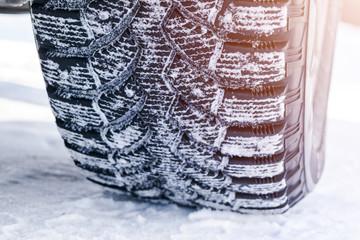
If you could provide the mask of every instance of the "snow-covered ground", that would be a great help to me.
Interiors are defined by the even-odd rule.
[[[330,99],[328,128],[326,168],[321,181],[313,193],[308,196],[292,209],[283,215],[247,215],[203,209],[198,210],[179,206],[162,201],[157,203],[143,202],[120,193],[111,191],[86,180],[70,158],[57,131],[47,100],[32,35],[29,15],[0,15],[0,240],[25,239],[43,240],[62,239],[70,240],[87,239],[209,239],[303,239],[320,240],[360,239],[360,188],[358,184],[358,178],[360,170],[359,138],[360,134],[360,80],[360,27],[340,23],[334,68],[334,76]]]

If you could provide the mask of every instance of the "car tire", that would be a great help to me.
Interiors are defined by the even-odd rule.
[[[280,1],[196,0],[81,0],[70,1],[34,0],[31,5],[31,15],[42,69],[51,106],[59,131],[76,165],[85,170],[89,179],[103,185],[123,190],[143,198],[166,198],[183,205],[208,207],[246,213],[260,212],[283,213],[310,192],[322,173],[326,108],[336,24],[329,16],[325,22],[311,20],[327,16],[334,4],[329,1],[289,0]],[[330,33],[327,47],[313,49],[315,39],[323,38]],[[327,54],[325,67],[321,68],[315,64]],[[327,22],[331,31],[324,32]],[[321,83],[326,87],[317,87]]]

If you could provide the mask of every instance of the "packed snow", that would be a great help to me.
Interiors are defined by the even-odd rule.
[[[360,167],[358,148],[360,129],[360,113],[358,109],[360,85],[360,71],[358,57],[360,53],[360,27],[341,23],[339,28],[329,109],[326,167],[321,181],[314,191],[292,209],[282,215],[243,215],[236,213],[183,207],[163,201],[145,202],[126,195],[97,185],[85,179],[83,172],[73,164],[57,130],[48,102],[32,35],[29,15],[0,15],[0,240],[25,239],[43,240],[74,239],[173,239],[259,239],[263,240],[274,239],[278,240],[285,239],[360,239],[360,189],[357,185]]]

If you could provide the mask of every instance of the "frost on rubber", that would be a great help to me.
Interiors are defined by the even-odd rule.
[[[304,167],[304,126],[303,121],[308,5],[308,0],[251,1],[245,0],[94,0],[60,1],[33,1],[31,14],[43,72],[51,105],[61,134],[76,164],[86,170],[91,180],[105,185],[124,189],[142,197],[164,197],[181,204],[194,206],[198,205],[247,213],[257,211],[284,212],[306,194]]]

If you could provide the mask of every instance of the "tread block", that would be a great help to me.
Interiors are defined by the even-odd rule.
[[[260,165],[251,165],[231,164],[227,165],[224,170],[224,173],[230,176],[238,178],[247,177],[251,177],[249,178],[255,177],[259,178],[272,177],[281,174],[284,170],[284,164],[283,162],[280,162],[276,163]]]
[[[207,145],[214,148],[218,147],[222,141],[226,130],[221,124],[215,121],[208,118],[208,116],[200,112],[190,108],[183,103],[179,101],[174,107],[171,117],[176,121],[180,128],[184,131],[195,140],[199,142]]]
[[[34,0],[35,3],[41,3],[46,5],[44,7],[47,9],[53,9],[72,10],[77,10],[81,8],[86,6],[91,0],[70,0],[72,1],[64,0]]]
[[[178,48],[182,52],[198,66],[207,68],[210,63],[210,59],[214,53],[216,46],[219,41],[218,37],[210,30],[203,26],[197,25],[189,19],[184,17],[178,10],[174,10],[165,24],[164,28],[167,33],[169,37]]]
[[[116,167],[120,169],[127,168],[139,167],[143,166],[145,169],[145,167],[150,168],[151,171],[151,166],[149,165],[156,164],[157,160],[145,147],[141,147],[133,151],[126,154],[121,152],[122,151],[116,151],[113,157],[116,163]]]
[[[143,106],[146,99],[146,95],[138,85],[137,85],[135,79],[129,78],[124,84],[113,88],[102,93],[98,101],[98,105],[100,109],[104,114],[109,122],[113,122],[115,121],[120,123],[129,121],[140,111]]]
[[[71,157],[75,161],[76,165],[84,169],[101,175],[108,176],[115,178],[117,176],[114,172],[113,164],[109,161],[108,160],[106,155],[96,154],[89,155],[80,153],[71,149],[69,149]]]
[[[230,3],[222,14],[220,14],[218,19],[217,26],[229,32],[247,34],[251,33],[252,34],[267,35],[267,36],[275,33],[287,26],[288,11],[286,6],[252,6],[236,5],[236,3]]]
[[[179,0],[179,1],[182,6],[182,7],[196,16],[205,20],[212,22],[216,21],[215,20],[216,15],[215,15],[217,8],[217,1],[215,0]]]
[[[96,51],[90,59],[91,65],[94,71],[102,84],[110,82],[115,81],[119,78],[121,78],[117,81],[122,81],[127,79],[130,75],[130,69],[137,57],[139,50],[134,40],[128,31],[125,31],[124,34],[114,41]]]
[[[221,151],[223,154],[227,154],[231,156],[249,157],[256,156],[262,156],[267,155],[276,154],[284,150],[284,138],[283,134],[276,134],[274,135],[265,136],[259,137],[249,137],[235,136],[227,135],[222,143],[221,147]]]
[[[131,123],[131,124],[121,129],[117,129],[116,127],[111,127],[105,132],[105,136],[108,144],[113,148],[123,152],[128,153],[135,150],[144,144],[150,138],[151,132],[149,128],[144,124],[142,122],[138,117],[135,117]]]
[[[260,209],[264,210],[272,208],[282,208],[288,201],[288,199],[286,195],[281,195],[283,196],[273,198],[269,197],[251,199],[247,199],[242,196],[236,197],[238,198],[234,201],[234,205],[233,209],[235,210],[238,208],[249,208]]]
[[[192,182],[192,186],[189,188],[195,189],[200,192],[201,192],[205,195],[207,195],[215,189],[219,189],[227,187],[231,184],[231,178],[225,176],[218,172],[212,172],[202,171],[190,165],[186,165],[188,166],[184,166],[181,170],[181,173],[187,176],[187,178],[193,179],[198,182],[196,183]]]
[[[174,60],[169,69],[167,76],[170,82],[174,87],[177,93],[192,106],[200,110],[216,114],[218,108],[221,102],[224,91],[218,87],[215,81],[208,77],[204,75],[195,68],[192,67],[178,56],[175,56]]]
[[[63,122],[65,122],[69,125],[74,125],[75,129],[79,127],[84,128],[98,128],[103,126],[103,121],[100,116],[100,113],[96,111],[93,105],[94,103],[90,100],[81,99],[75,98],[64,98],[60,96],[56,96],[54,93],[49,93],[49,98],[50,104],[56,119],[58,119]]]
[[[177,154],[181,156],[181,158],[185,159],[188,164],[196,166],[200,168],[209,170],[216,171],[220,170],[223,166],[221,166],[222,160],[222,156],[201,146],[187,137],[186,135],[183,135],[179,143],[173,151]]]
[[[285,179],[283,179],[278,182],[265,183],[257,184],[234,184],[228,187],[234,191],[237,192],[241,192],[241,193],[254,195],[259,194],[263,195],[270,194],[276,192],[282,191],[282,190],[286,189],[287,185]]]
[[[137,1],[133,0],[132,1],[126,0],[97,0],[96,1],[92,1],[87,6],[84,12],[86,20],[92,32],[95,36],[95,38],[101,37],[107,34],[111,34],[114,29],[123,22],[125,18],[131,11]]]
[[[32,18],[34,29],[35,34],[38,42],[42,47],[50,48],[57,47],[65,48],[70,47],[78,47],[85,46],[89,45],[91,41],[91,37],[88,32],[82,21],[80,11],[72,10],[62,10],[58,9],[56,10],[44,9],[40,7],[36,7],[32,6]]]
[[[90,69],[90,64],[87,58],[66,58],[50,57],[40,53],[40,58],[43,75],[47,84],[55,87],[59,87],[67,89],[88,91],[96,89],[96,85],[94,77]]]
[[[81,131],[77,131],[72,129],[68,129],[64,126],[58,126],[58,129],[62,137],[67,144],[71,145],[79,152],[87,153],[88,152],[98,152],[103,153],[107,152],[109,148],[108,147],[102,140],[99,132],[91,131],[87,132]]]
[[[270,83],[278,82],[285,78],[285,53],[276,51],[272,52],[265,52],[253,51],[249,49],[245,50],[235,44],[229,44],[225,43],[220,56],[216,63],[215,72],[217,76],[221,78],[221,80],[225,86],[240,88],[249,88]]]
[[[285,96],[283,95],[273,97],[265,98],[260,98],[244,99],[241,92],[234,92],[226,91],[224,97],[223,102],[220,106],[218,110],[219,118],[223,120],[230,125],[254,124],[258,124],[266,122],[271,122],[278,121],[285,117]]]

